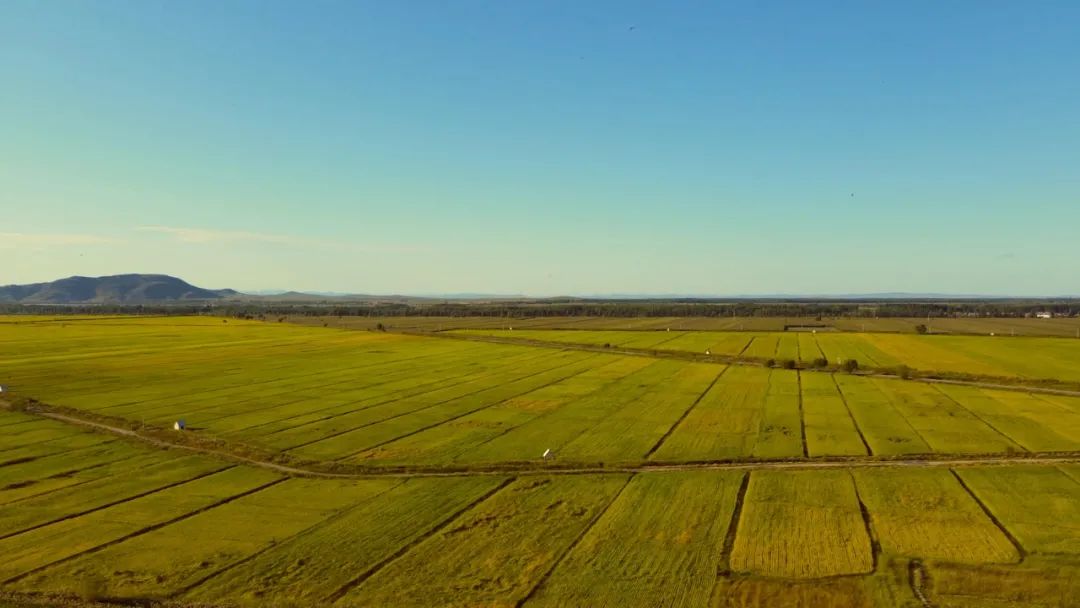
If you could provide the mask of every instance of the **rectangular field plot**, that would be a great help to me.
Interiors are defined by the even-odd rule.
[[[775,457],[802,455],[796,371],[770,370],[756,367],[732,366],[727,370],[652,456],[656,460],[705,460],[743,457],[753,455]]]
[[[987,468],[957,468],[957,473],[970,490],[1019,542],[1026,551],[1033,553],[1060,553],[1080,555],[1080,482],[1056,467],[1030,465]]]
[[[639,358],[634,371],[607,384],[603,390],[594,391],[560,407],[553,409],[506,433],[495,437],[462,456],[462,460],[472,462],[538,459],[546,449],[552,449],[557,458],[569,458],[563,450],[584,434],[600,425],[611,424],[647,424],[649,419],[640,420],[625,415],[632,412],[642,415],[648,404],[642,398],[689,367],[683,362]],[[619,455],[620,450],[638,458],[651,448],[650,440],[655,441],[666,429],[655,435],[646,435],[644,441],[639,437],[625,445],[611,443],[614,437],[601,437],[595,445],[577,444],[574,449],[580,454],[589,450],[610,450],[612,455]],[[691,379],[692,391],[708,381],[700,378]],[[675,407],[668,410],[672,423],[682,413]]]
[[[1014,562],[1020,559],[1018,551],[957,480],[947,469],[864,469],[854,471],[860,498],[869,511],[873,528],[883,552],[905,557],[968,563],[993,563]]]
[[[559,558],[605,509],[626,485],[628,477],[615,475],[595,476],[528,477],[520,479],[502,489],[348,591],[335,605],[342,606],[412,606],[429,604],[434,597],[443,605],[476,606],[511,606],[527,597]]]
[[[301,533],[355,502],[385,489],[386,482],[369,482],[365,483],[294,479],[263,488],[232,501],[69,562],[40,571],[20,582],[23,589],[77,592],[74,583],[88,578],[106,581],[108,596],[116,598],[139,598],[154,594],[169,596],[185,590],[244,559]]]
[[[871,572],[874,567],[871,543],[860,509],[853,480],[846,471],[817,471],[783,472],[756,471],[751,473],[731,557],[732,571],[775,577],[811,578]]]
[[[660,381],[651,383],[634,398],[623,403],[620,407],[590,426],[584,425],[579,435],[557,449],[559,456],[567,459],[588,461],[629,460],[644,458],[652,448],[702,395],[715,380],[724,368],[718,365],[663,361],[669,364],[675,363],[675,373]]]
[[[78,556],[163,524],[186,517],[193,513],[233,499],[238,496],[259,489],[282,479],[278,476],[262,470],[235,467],[207,476],[193,473],[191,481],[80,516],[63,520],[0,540],[0,554],[5,558],[0,563],[0,581],[10,582],[19,577]]]
[[[39,496],[31,496],[3,506],[0,510],[0,539],[66,519],[72,518],[160,491],[227,468],[228,464],[199,456],[181,456],[173,453],[149,451],[109,466],[108,474],[92,480],[85,480],[67,487],[52,490]]]
[[[520,396],[514,397],[463,417],[392,442],[356,456],[355,461],[371,460],[386,463],[434,463],[524,460],[538,457],[535,441],[531,442],[523,438],[532,421],[553,416],[560,410],[573,404],[576,409],[580,401],[591,395],[607,394],[623,379],[650,364],[648,359],[636,357],[605,357],[597,360],[595,366],[579,374]],[[506,452],[499,454],[485,446],[498,440],[506,448]],[[513,441],[502,439],[508,435],[514,436]]]
[[[363,412],[361,417],[343,416],[344,429],[325,435],[313,436],[289,448],[290,452],[302,457],[320,460],[346,460],[401,438],[433,428],[482,410],[502,402],[585,372],[592,366],[595,355],[577,352],[554,357],[538,368],[526,368],[456,392],[452,397],[433,400],[424,400],[419,403],[402,400]]]
[[[812,456],[831,455],[866,455],[868,450],[836,384],[830,374],[820,373],[801,373],[800,377],[803,405],[803,414],[808,455]]]
[[[991,390],[960,386],[938,385],[939,390],[958,402],[986,423],[1014,442],[1021,448],[1030,451],[1067,451],[1080,449],[1080,412],[1061,406],[1042,395],[1030,394],[1014,391]]]
[[[921,435],[893,405],[889,395],[870,379],[836,373],[833,378],[873,454],[880,455],[923,454],[932,452],[931,448]],[[886,389],[894,385],[883,385]]]
[[[224,571],[192,589],[183,598],[196,602],[218,602],[224,599],[256,603],[263,597],[306,605],[323,605],[337,594],[343,594],[396,552],[417,541],[498,488],[505,480],[495,477],[463,478],[392,480],[376,480],[357,482],[367,488],[368,495],[352,506],[329,518],[320,526],[280,544],[235,568]]]
[[[562,562],[529,602],[529,606],[701,606],[707,603],[719,568],[723,566],[724,543],[743,473],[704,471],[637,476]]]
[[[1023,450],[1016,442],[986,424],[958,402],[931,385],[923,383],[883,379],[874,379],[873,383],[888,399],[897,412],[902,415],[910,426],[933,451],[941,453],[997,453]]]

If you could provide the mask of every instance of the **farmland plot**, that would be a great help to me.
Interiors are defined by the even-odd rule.
[[[400,558],[391,562],[344,595],[336,604],[342,606],[399,605],[424,605],[437,598],[439,604],[450,606],[511,605],[526,598],[575,541],[623,490],[629,480],[622,475],[521,478],[443,528]]]
[[[831,363],[838,364],[848,360],[856,360],[861,364],[876,367],[892,367],[898,365],[900,361],[864,338],[868,334],[843,334],[839,333],[831,334],[824,333],[815,335],[819,346]]]
[[[982,510],[978,504],[958,482],[950,471],[942,469],[901,469],[897,470],[854,470],[860,498],[869,510],[874,530],[884,552],[907,557],[970,563],[996,563],[1017,561],[1020,555],[1005,535]]]
[[[799,334],[786,333],[782,333],[778,335],[777,347],[775,354],[775,358],[779,361],[789,360],[796,361],[800,361],[800,347]]]
[[[775,358],[779,340],[779,334],[760,334],[752,337],[750,343],[742,353],[744,356],[762,359],[768,359]]]
[[[0,564],[0,581],[10,582],[51,565],[57,564],[169,522],[184,518],[197,511],[226,502],[246,493],[253,492],[281,481],[282,477],[260,470],[251,470],[235,467],[207,476],[192,474],[191,481],[84,515],[11,536],[0,541],[0,554],[6,557]]]
[[[625,490],[555,570],[528,605],[627,606],[702,606],[708,602],[717,571],[723,566],[723,546],[743,473],[734,472],[689,472],[666,475],[640,475],[634,478]]]
[[[653,455],[655,460],[701,460],[731,458],[750,455],[797,456],[802,453],[798,414],[798,397],[792,392],[797,385],[795,372],[786,370],[769,370],[760,368],[733,366],[728,369]]]
[[[20,588],[78,593],[78,582],[87,579],[107,580],[109,597],[138,598],[154,595],[170,596],[183,591],[250,556],[257,554],[322,522],[336,512],[378,490],[371,486],[380,484],[294,479],[268,486],[220,506],[74,560],[39,571],[21,581]]]
[[[327,519],[323,525],[280,544],[233,569],[226,570],[189,591],[184,599],[211,602],[225,598],[254,603],[270,598],[315,605],[329,601],[335,594],[343,594],[372,573],[398,550],[417,542],[499,487],[505,480],[495,477],[392,480],[373,480],[357,482],[368,494],[354,505]]]
[[[837,374],[833,376],[842,396],[872,453],[876,455],[890,455],[920,453],[928,453],[932,451],[929,445],[919,433],[893,405],[888,394],[882,391],[872,380],[853,376]]]
[[[106,476],[54,490],[39,496],[31,496],[4,506],[0,513],[0,539],[17,535],[39,527],[115,505],[163,490],[224,469],[228,464],[198,456],[178,457],[171,453],[147,452],[112,466]]]
[[[481,410],[501,402],[584,372],[593,364],[592,356],[574,353],[547,363],[544,368],[523,373],[519,372],[491,382],[450,399],[420,405],[397,402],[372,410],[374,416],[358,424],[359,420],[349,419],[350,429],[324,437],[316,437],[290,448],[291,452],[301,456],[316,459],[348,459],[406,436],[423,431]]]
[[[889,400],[897,412],[903,416],[911,427],[934,451],[942,453],[997,453],[1022,449],[1016,442],[988,426],[968,410],[933,386],[917,383],[875,379],[871,381]]]
[[[500,435],[470,451],[463,459],[472,461],[520,460],[524,458],[537,458],[547,449],[551,449],[557,458],[563,458],[562,450],[585,432],[627,408],[638,412],[638,400],[646,393],[674,376],[687,366],[681,362],[642,359],[635,372],[608,384],[603,391],[595,391],[562,407],[552,410],[504,434]],[[633,448],[637,454],[644,454],[652,445],[645,441]],[[616,420],[634,422],[619,416]]]
[[[647,359],[632,357],[606,357],[589,370],[526,394],[509,399],[458,419],[406,437],[358,455],[355,460],[376,460],[383,463],[434,462],[484,462],[484,457],[472,453],[483,446],[505,435],[516,433],[529,422],[551,414],[588,396],[606,393],[614,383],[634,373],[650,363]],[[515,451],[503,454],[498,460],[519,460],[540,455],[526,450],[531,444],[522,439]]]
[[[868,450],[836,384],[830,375],[821,373],[800,373],[807,451],[810,456],[833,455],[866,455]]]
[[[978,416],[987,424],[1009,438],[1024,449],[1031,451],[1065,451],[1080,449],[1080,413],[1047,400],[1043,396],[1011,391],[990,390],[959,386],[940,385],[939,389]]]
[[[871,542],[861,514],[853,480],[846,471],[818,471],[784,472],[755,471],[751,473],[731,557],[731,568],[735,571],[775,577],[811,578],[871,572],[873,568]]]
[[[560,457],[578,460],[631,460],[645,457],[690,407],[700,398],[723,370],[723,366],[677,362],[675,373],[664,380],[653,384],[641,393],[638,401],[627,404],[584,430],[575,438],[559,449]]]
[[[1015,466],[1006,468],[958,468],[957,474],[975,495],[1020,543],[1030,553],[1063,553],[1080,556],[1080,483],[1061,470],[1053,467],[1035,466]]]

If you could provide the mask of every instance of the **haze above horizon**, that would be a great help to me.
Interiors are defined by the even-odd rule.
[[[837,294],[906,292],[1019,296],[1080,294],[1074,248],[1080,215],[1080,53],[1080,4],[1066,2],[847,3],[826,8],[808,3],[480,2],[435,3],[133,2],[44,3],[15,0],[0,5],[0,284],[42,282],[78,274],[165,273],[207,287],[383,294],[498,293],[538,296],[601,294]]]

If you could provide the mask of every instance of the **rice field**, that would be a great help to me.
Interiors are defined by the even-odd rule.
[[[821,357],[836,366],[853,359],[866,368],[889,369],[903,365],[916,370],[993,377],[1080,382],[1080,340],[1075,337],[1045,337],[918,335],[893,333],[709,331],[617,331],[530,329],[462,329],[451,333],[532,340],[546,342],[597,345],[680,352],[776,361],[793,360],[808,364]]]
[[[34,496],[6,496],[0,519],[1,578],[3,591],[78,597],[89,589],[118,601],[218,602],[229,605],[260,606],[276,601],[316,605],[657,605],[696,606],[722,600],[722,605],[767,606],[779,596],[812,603],[846,596],[848,606],[905,592],[888,581],[888,556],[914,557],[949,566],[1012,564],[1020,555],[1071,553],[1072,526],[1080,525],[1080,485],[1076,470],[1034,466],[921,470],[781,471],[684,471],[626,474],[506,476],[388,477],[352,480],[292,479],[267,471],[116,440],[120,463],[94,479]],[[0,467],[7,479],[40,480],[54,476],[48,456],[45,464],[31,461]],[[1,428],[28,424],[23,414],[1,413]],[[863,582],[829,583],[837,575],[868,577]],[[1039,504],[1045,512],[1033,513],[1027,507]]]
[[[781,459],[808,456],[888,456],[930,454],[985,454],[1080,450],[1080,398],[853,376],[848,374],[738,366],[606,353],[410,336],[195,317],[84,320],[58,324],[0,324],[4,342],[4,383],[43,402],[162,429],[182,418],[200,436],[283,454],[294,460],[357,466],[480,466],[535,462],[546,451],[558,463],[680,462],[740,458]],[[10,427],[11,443],[0,455],[43,454],[75,433],[30,419]],[[615,332],[623,336],[690,340],[706,334],[669,332]],[[773,352],[796,345],[806,334],[773,335]],[[759,337],[729,333],[734,348],[752,347]]]
[[[0,409],[0,603],[34,598],[101,599],[128,605],[275,606],[553,606],[916,606],[907,568],[916,559],[930,572],[926,592],[939,605],[1066,605],[1073,587],[1051,581],[1080,569],[1080,464],[1056,463],[881,467],[878,458],[991,454],[1004,458],[1080,451],[1080,398],[792,370],[227,319],[120,317],[0,324],[0,382],[26,396],[89,415],[160,429],[183,417],[191,436],[339,468],[346,478],[307,477],[180,449],[169,449],[25,412]],[[794,334],[739,337],[779,360],[816,344]],[[688,343],[702,332],[641,332],[641,345],[659,337]],[[847,458],[830,469],[805,465],[818,457]],[[804,462],[798,470],[779,468],[786,461]]]
[[[914,334],[918,325],[927,325],[935,333],[963,335],[1078,338],[1080,327],[1080,317],[1058,317],[1047,319],[1014,317],[1004,318],[977,317],[955,318],[895,317],[715,317],[635,317],[631,318],[574,316],[570,317],[439,317],[289,316],[284,319],[291,323],[313,326],[370,330],[382,325],[395,330],[444,331],[459,329],[531,329],[701,331],[734,331],[781,332],[788,326],[823,327],[821,331],[903,333]],[[53,321],[48,317],[37,317],[41,321]]]

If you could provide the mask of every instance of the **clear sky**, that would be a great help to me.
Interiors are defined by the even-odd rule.
[[[395,293],[656,294],[841,293],[895,291],[1044,295],[1080,293],[1080,2],[956,1],[853,2],[407,1],[350,2],[192,1],[5,1],[0,9],[0,284],[128,272],[169,273],[206,287]]]

